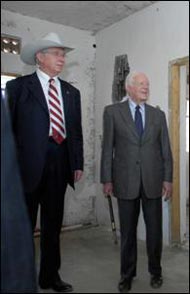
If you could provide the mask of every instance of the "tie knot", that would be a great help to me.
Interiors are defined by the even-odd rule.
[[[52,78],[48,80],[50,81],[49,82],[50,84],[54,84],[55,82],[56,81]]]
[[[136,107],[137,112],[138,111],[140,110],[140,106],[138,104]]]

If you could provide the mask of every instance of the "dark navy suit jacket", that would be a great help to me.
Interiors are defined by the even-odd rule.
[[[29,193],[34,191],[40,181],[45,162],[49,133],[49,113],[48,108],[42,87],[36,73],[31,75],[20,77],[7,83],[6,91],[7,93],[11,115],[13,128],[17,146],[18,156],[25,192]],[[60,79],[64,108],[66,129],[67,133],[67,141],[69,154],[70,170],[69,184],[74,188],[74,170],[83,170],[83,139],[81,121],[81,112],[80,91],[68,83]]]
[[[32,230],[30,224],[25,203],[25,202],[16,155],[15,144],[14,144],[10,121],[9,114],[2,99],[1,102],[1,293],[36,293],[37,291],[35,264]]]

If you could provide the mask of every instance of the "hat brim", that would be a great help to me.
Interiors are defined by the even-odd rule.
[[[47,40],[41,40],[34,43],[28,44],[26,45],[22,48],[20,56],[22,61],[27,64],[32,65],[36,65],[36,53],[42,50],[47,49],[53,47],[59,48],[63,48],[66,53],[74,49],[72,48],[66,47],[62,44],[53,41]]]

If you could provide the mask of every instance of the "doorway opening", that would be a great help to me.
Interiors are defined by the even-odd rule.
[[[18,74],[8,73],[1,73],[1,95],[4,100],[5,96],[5,93],[6,83],[9,81],[14,79],[19,76]]]

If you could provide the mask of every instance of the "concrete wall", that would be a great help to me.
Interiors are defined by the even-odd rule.
[[[76,185],[76,190],[74,193],[70,188],[67,192],[65,206],[65,214],[64,225],[73,225],[82,223],[95,222],[96,218],[95,211],[95,201],[94,164],[95,160],[94,141],[95,132],[94,115],[94,104],[95,66],[95,50],[93,47],[93,43],[95,43],[95,39],[90,32],[80,30],[41,20],[2,10],[1,16],[2,16],[1,24],[2,22],[1,33],[7,34],[20,37],[23,45],[28,42],[38,39],[49,32],[57,32],[68,47],[75,48],[68,56],[66,60],[66,66],[61,77],[70,82],[81,91],[82,105],[82,116],[84,135],[85,167],[85,175],[83,181]],[[19,56],[1,53],[2,61],[2,67],[1,71],[5,73],[17,73],[22,75],[30,73],[36,68],[34,67],[25,65],[20,60]]]
[[[149,103],[154,106],[159,105],[161,109],[165,111],[167,119],[169,114],[168,101],[168,65],[171,60],[189,55],[189,51],[188,38],[189,34],[188,29],[189,25],[188,21],[189,17],[189,1],[161,1],[141,11],[136,13],[121,21],[99,32],[96,36],[97,51],[96,66],[96,100],[95,104],[96,114],[96,169],[97,183],[99,179],[102,127],[102,117],[104,105],[111,104],[111,96],[115,55],[128,54],[129,64],[131,70],[138,70],[143,71],[149,76],[151,93]],[[97,184],[97,209],[99,222],[103,224],[109,224],[108,211],[107,203],[103,197],[101,190],[101,186]],[[169,229],[170,221],[169,214],[170,204],[163,203],[164,220],[163,224],[164,236],[164,242],[169,244]],[[145,239],[145,233],[143,220],[141,214],[138,230],[139,238]],[[114,203],[116,212],[117,210],[116,203]]]

